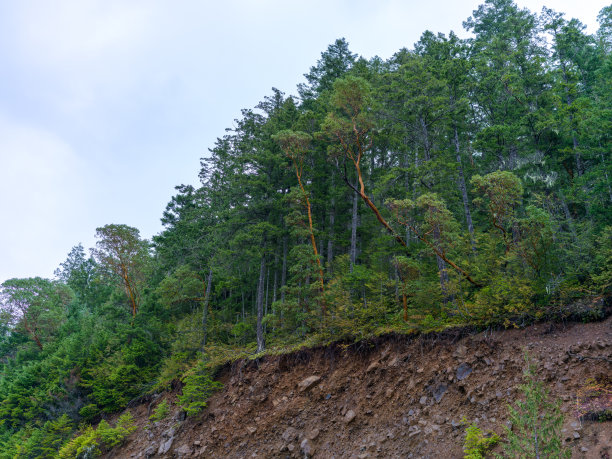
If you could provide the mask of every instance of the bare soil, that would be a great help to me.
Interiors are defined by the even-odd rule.
[[[577,407],[579,397],[591,378],[612,388],[612,317],[597,323],[544,323],[521,329],[472,333],[462,330],[420,337],[389,336],[345,346],[339,344],[250,362],[241,361],[222,370],[219,376],[225,387],[211,398],[208,408],[199,415],[185,419],[176,405],[176,394],[166,394],[150,404],[144,404],[132,410],[139,427],[124,446],[109,453],[107,457],[134,458],[248,458],[252,457],[267,458],[461,458],[465,431],[462,418],[475,423],[483,430],[503,434],[508,417],[507,405],[520,397],[526,350],[538,367],[538,377],[545,383],[553,398],[561,400],[565,419],[563,430],[564,443],[572,449],[572,458],[612,458],[612,422],[578,418]],[[168,418],[153,425],[148,419],[149,410],[164,398],[172,403],[173,411]],[[608,396],[597,401],[612,410],[612,399]]]

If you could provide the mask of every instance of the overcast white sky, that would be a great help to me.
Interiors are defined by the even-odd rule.
[[[337,38],[346,37],[352,51],[368,58],[378,55],[386,60],[402,47],[411,47],[424,30],[465,35],[461,24],[481,2],[474,0],[313,0],[305,1],[275,0],[173,1],[151,0],[0,0],[0,282],[12,277],[50,276],[72,247],[80,242],[87,248],[94,245],[95,228],[112,222],[136,226],[147,239],[161,230],[160,216],[179,183],[198,184],[199,160],[240,114],[240,109],[253,107],[276,87],[290,95],[327,46]],[[597,31],[596,14],[610,2],[595,0],[517,0],[518,5],[539,12],[544,4],[584,22],[590,33]]]

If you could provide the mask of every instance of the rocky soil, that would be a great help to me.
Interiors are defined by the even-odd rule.
[[[507,404],[520,397],[525,349],[538,365],[538,376],[545,382],[553,397],[561,400],[565,419],[563,430],[564,441],[572,450],[572,458],[612,458],[612,422],[577,418],[577,401],[591,377],[612,388],[612,317],[597,323],[539,324],[520,330],[492,331],[470,334],[464,330],[420,337],[390,336],[346,346],[338,345],[263,359],[257,362],[240,362],[223,370],[219,376],[225,387],[212,397],[208,408],[200,415],[187,419],[176,407],[175,394],[169,394],[131,410],[140,426],[124,446],[109,453],[107,457],[134,458],[190,458],[195,457],[230,458],[301,458],[461,458],[465,427],[460,421],[464,417],[486,431],[491,430],[501,434],[508,417]],[[148,413],[163,397],[173,404],[173,413],[166,419],[154,424],[149,422]],[[598,399],[612,409],[612,398]]]

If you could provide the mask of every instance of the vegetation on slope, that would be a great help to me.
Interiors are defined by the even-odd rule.
[[[601,10],[599,32],[589,36],[581,23],[546,8],[540,16],[519,8],[510,0],[487,0],[464,24],[473,39],[425,32],[413,49],[402,49],[388,60],[358,58],[341,38],[330,46],[308,73],[295,98],[276,91],[242,115],[201,161],[200,186],[180,185],[161,218],[165,229],[150,242],[141,239],[136,228],[110,224],[97,230],[98,243],[89,256],[81,245],[75,247],[56,273],[56,279],[12,279],[2,284],[0,346],[3,368],[0,378],[0,457],[54,457],[80,422],[95,422],[146,393],[161,389],[185,375],[201,374],[193,365],[213,365],[241,355],[385,332],[443,328],[459,324],[518,326],[537,319],[572,314],[563,307],[582,296],[609,295],[612,284],[612,86],[612,5]],[[582,314],[597,317],[602,311],[589,309]]]

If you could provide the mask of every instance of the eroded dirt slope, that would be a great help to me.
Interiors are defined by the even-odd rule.
[[[612,422],[579,421],[576,416],[576,398],[590,377],[609,382],[612,375],[612,317],[598,323],[541,324],[524,329],[471,334],[456,332],[434,337],[388,337],[347,347],[337,346],[300,352],[291,355],[267,358],[258,362],[240,363],[224,370],[220,376],[225,388],[213,396],[207,409],[199,416],[185,419],[177,409],[165,421],[146,427],[148,410],[162,399],[137,407],[133,413],[141,426],[123,447],[110,453],[108,457],[142,458],[199,457],[226,458],[274,457],[359,458],[461,458],[465,427],[459,423],[464,416],[484,429],[502,433],[507,417],[507,405],[520,395],[525,348],[538,365],[538,376],[545,381],[553,396],[561,400],[565,415],[564,440],[572,449],[573,458],[612,458]],[[163,396],[175,404],[172,394]]]

